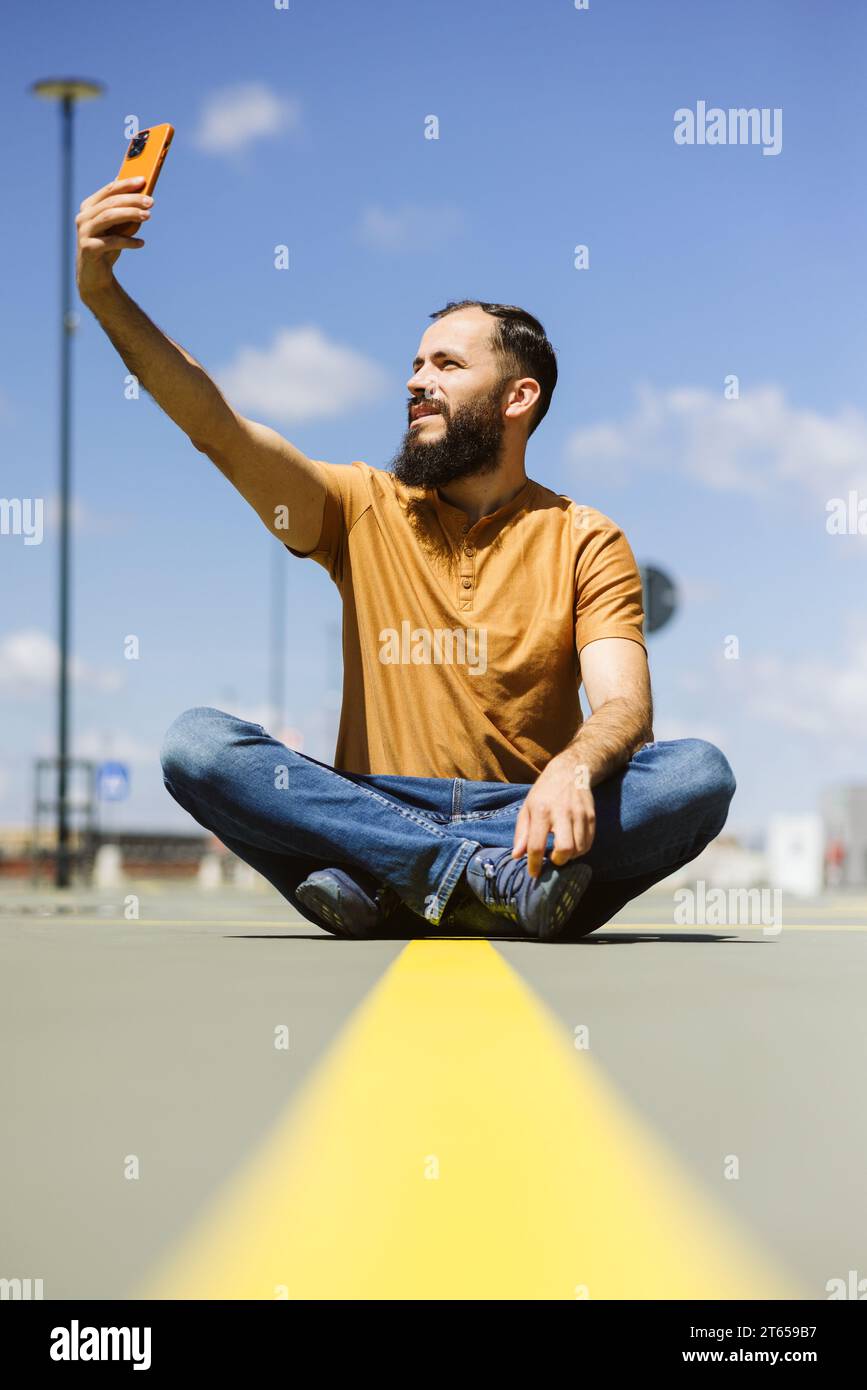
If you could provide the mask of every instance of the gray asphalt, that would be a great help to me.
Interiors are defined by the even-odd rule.
[[[75,891],[68,897],[0,888],[0,999],[5,1063],[0,1076],[3,1176],[0,1194],[0,1278],[42,1278],[45,1298],[125,1298],[265,1135],[353,1011],[400,951],[404,943],[338,941],[298,918],[276,893],[140,885],[141,919],[124,921],[120,894]],[[807,1298],[825,1299],[828,1279],[867,1276],[867,1117],[863,1081],[867,1044],[867,901],[851,897],[786,907],[784,930],[776,936],[751,928],[673,927],[671,894],[654,893],[636,902],[609,927],[572,946],[503,941],[496,946],[572,1036],[577,1024],[587,1025],[593,1056],[628,1105],[669,1145],[719,1209],[732,1212],[795,1279]],[[739,1156],[739,1180],[725,1180],[722,1167],[727,1154]],[[141,1161],[139,1181],[124,1178],[124,1161],[132,1153]],[[289,1028],[289,1052],[274,1050],[274,1028]]]

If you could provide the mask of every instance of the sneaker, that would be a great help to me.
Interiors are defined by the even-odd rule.
[[[539,876],[533,880],[528,873],[526,854],[515,860],[507,848],[482,848],[475,853],[466,866],[466,882],[473,894],[489,911],[514,923],[529,937],[541,940],[554,940],[560,935],[592,877],[592,868],[579,860],[571,860],[558,867],[546,858]]]
[[[295,894],[301,903],[332,933],[346,938],[361,939],[377,935],[384,926],[400,899],[386,886],[377,884],[367,875],[355,870],[353,875],[343,869],[330,868],[315,872],[297,886]],[[362,887],[362,882],[368,884],[369,888]]]

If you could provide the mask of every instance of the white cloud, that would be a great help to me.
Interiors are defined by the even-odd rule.
[[[664,741],[686,739],[702,739],[719,746],[723,743],[724,735],[721,726],[700,720],[692,721],[688,719],[671,716],[654,717],[654,734],[656,741]]]
[[[57,642],[49,635],[34,628],[9,634],[0,641],[0,692],[25,695],[53,688],[57,680],[59,665],[59,650]],[[120,671],[96,669],[76,657],[72,657],[70,663],[70,681],[80,687],[112,694],[123,686],[123,677]]]
[[[744,672],[749,691],[747,709],[751,715],[800,733],[814,735],[832,744],[864,747],[867,740],[864,712],[867,707],[867,639],[862,637],[852,645],[844,664],[835,666],[826,659],[788,660],[775,655],[759,658],[749,663]]]
[[[88,730],[75,736],[75,756],[96,761],[116,760],[131,764],[158,764],[160,745],[145,741],[127,732]]]
[[[455,234],[463,227],[464,217],[460,209],[452,206],[425,207],[416,205],[404,205],[389,211],[377,204],[366,208],[361,217],[360,236],[367,244],[388,250],[410,250],[414,251],[435,249],[444,239]]]
[[[739,400],[725,400],[721,394],[698,388],[677,388],[662,392],[646,386],[638,390],[636,408],[621,422],[602,422],[576,430],[567,443],[567,459],[579,468],[604,462],[607,477],[620,482],[629,471],[637,468],[682,474],[713,489],[759,495],[796,485],[812,496],[825,500],[831,495],[844,495],[848,488],[867,488],[867,416],[852,406],[830,415],[794,408],[779,387],[767,385],[742,393]]]
[[[718,653],[707,666],[688,665],[672,676],[676,690],[685,694],[693,707],[723,704],[726,711],[713,710],[714,730],[708,722],[703,733],[678,710],[670,720],[663,715],[655,723],[658,738],[696,736],[719,742],[722,728],[756,729],[758,721],[821,739],[825,748],[867,750],[867,724],[863,715],[867,705],[867,617],[853,612],[846,619],[845,655],[841,658],[827,652],[798,657],[776,652],[751,654],[743,649],[739,659],[726,659]]]
[[[211,154],[237,153],[258,139],[296,130],[300,119],[300,106],[294,99],[278,95],[260,81],[239,84],[214,92],[206,101],[192,142],[200,149]]]
[[[47,687],[56,679],[57,667],[57,644],[47,635],[34,629],[10,634],[0,642],[0,688],[15,690]]]
[[[247,346],[240,349],[234,361],[216,374],[218,382],[232,404],[242,410],[288,423],[295,423],[338,416],[383,394],[390,384],[387,373],[377,364],[353,349],[329,340],[317,326],[309,325],[277,332],[270,347],[259,349]]]
[[[807,656],[795,656],[773,651],[755,654],[743,650],[738,659],[725,659],[718,654],[709,666],[685,668],[676,674],[676,687],[700,703],[723,701],[725,708],[724,723],[730,728],[733,714],[738,713],[742,728],[756,728],[757,720],[822,739],[826,748],[867,748],[867,725],[863,716],[867,705],[867,617],[854,611],[845,618],[845,654],[841,657],[806,646]]]
[[[73,497],[70,501],[70,523],[78,535],[98,535],[117,534],[130,524],[127,519],[98,514],[78,498]],[[45,498],[45,517],[47,529],[54,531],[60,528],[60,498],[56,493]]]
[[[719,581],[700,578],[688,575],[678,576],[677,586],[680,603],[684,608],[691,608],[697,604],[717,601],[723,594],[724,590],[723,586]]]

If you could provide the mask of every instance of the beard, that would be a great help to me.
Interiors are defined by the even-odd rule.
[[[426,444],[420,436],[421,427],[407,429],[400,447],[390,462],[389,468],[400,482],[408,486],[430,489],[444,486],[459,479],[493,472],[497,469],[505,425],[500,409],[503,387],[501,383],[489,393],[463,406],[453,414],[442,404],[438,403],[438,411],[443,414],[445,427],[441,439]]]

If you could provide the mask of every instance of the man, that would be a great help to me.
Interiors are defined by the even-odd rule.
[[[147,220],[151,203],[127,180],[109,184],[80,205],[77,273],[80,293],[129,367],[161,407],[228,478],[293,555],[311,557],[328,571],[343,597],[344,697],[334,768],[289,750],[259,726],[207,707],[189,709],[170,726],[161,754],[165,786],[182,807],[261,873],[309,919],[339,935],[356,937],[450,930],[512,931],[540,940],[584,935],[608,920],[623,904],[694,857],[723,828],[735,783],[719,749],[701,740],[654,742],[639,574],[627,539],[610,519],[527,478],[526,442],[546,414],[557,379],[556,357],[539,321],[517,307],[468,300],[445,305],[422,336],[409,381],[407,432],[388,470],[313,461],[276,432],[233,411],[199,363],[157,328],[123,291],[111,270],[120,252],[144,241],[111,232],[118,223]],[[582,680],[592,715],[583,722],[578,690]]]

